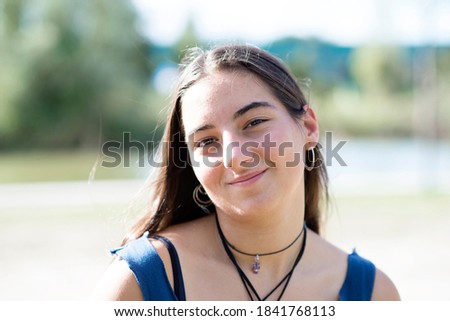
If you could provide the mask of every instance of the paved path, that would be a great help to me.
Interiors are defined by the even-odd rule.
[[[70,206],[80,206],[96,204],[121,203],[129,201],[142,185],[143,180],[104,180],[106,181],[83,182],[48,182],[30,183],[0,184],[0,211],[8,209],[18,209],[27,207]]]

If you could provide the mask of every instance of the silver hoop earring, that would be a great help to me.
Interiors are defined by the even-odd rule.
[[[211,213],[210,212],[207,207],[211,205],[212,203],[202,185],[200,184],[194,188],[193,193],[193,199],[196,204],[207,214]],[[207,197],[207,200],[201,198],[201,194],[203,198]]]
[[[315,167],[316,157],[315,153],[315,149],[314,147],[310,149],[307,151],[312,153],[312,159],[309,163],[309,155],[307,155],[305,163],[305,169],[309,171],[313,170]],[[308,163],[312,164],[309,166],[306,164]]]

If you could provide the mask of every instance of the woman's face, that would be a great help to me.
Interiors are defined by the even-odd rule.
[[[283,105],[272,94],[267,86],[254,75],[243,72],[217,71],[198,82],[187,90],[182,100],[182,119],[194,172],[218,210],[229,213],[250,215],[265,210],[296,202],[303,196],[304,150],[311,147],[307,144],[317,139],[317,125],[309,131],[302,120],[294,120]]]

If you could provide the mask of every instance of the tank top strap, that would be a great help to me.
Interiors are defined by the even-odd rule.
[[[171,242],[165,238],[149,236],[149,232],[145,232],[141,237],[128,243],[121,247],[111,250],[110,253],[119,257],[125,261],[130,269],[133,273],[146,301],[168,301],[185,300],[185,295],[183,279],[181,273],[181,269],[175,248]],[[159,239],[168,249],[170,255],[174,273],[174,290],[171,286],[165,269],[164,264],[154,246],[149,240],[149,238]]]
[[[155,235],[150,237],[155,239],[161,241],[168,250],[170,255],[172,268],[173,272],[174,286],[174,291],[179,301],[186,301],[184,284],[181,267],[178,255],[175,247],[170,240],[165,237],[159,235]]]
[[[343,301],[370,301],[372,296],[374,285],[376,270],[375,265],[370,261],[363,258],[357,254],[355,250],[350,254],[348,256],[348,265],[346,277],[342,287],[339,293],[339,298]]]

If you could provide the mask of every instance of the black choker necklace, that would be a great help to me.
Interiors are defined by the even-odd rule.
[[[237,262],[229,247],[229,244],[226,239],[221,229],[218,219],[216,214],[216,222],[219,234],[224,248],[230,260],[231,260],[237,271],[251,300],[254,301],[255,298],[260,301],[265,301],[271,295],[285,282],[283,289],[277,299],[279,301],[280,301],[289,283],[293,273],[296,267],[300,261],[303,255],[306,245],[306,240],[307,232],[306,225],[305,223],[300,234],[293,243],[303,234],[304,234],[303,242],[300,250],[291,269],[285,276],[265,297],[261,298],[252,284],[240,267]],[[289,247],[293,245],[290,243]],[[277,253],[283,250],[275,252]]]
[[[305,229],[303,227],[300,232],[297,236],[290,244],[283,248],[279,250],[271,252],[265,253],[258,253],[254,254],[245,252],[238,249],[234,246],[224,237],[224,239],[227,245],[232,249],[239,253],[247,256],[251,256],[255,258],[255,262],[252,265],[252,269],[253,273],[257,274],[260,270],[261,266],[259,259],[259,257],[272,255],[280,253],[288,249],[293,246],[303,233]]]

